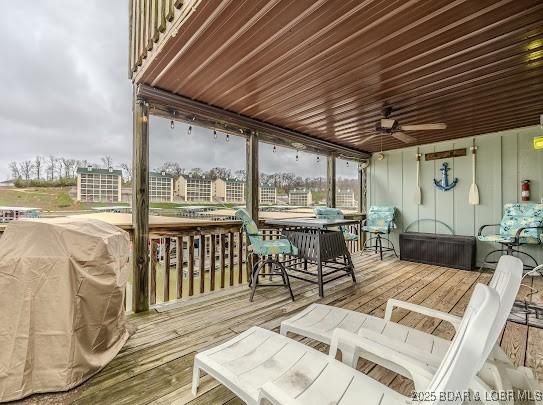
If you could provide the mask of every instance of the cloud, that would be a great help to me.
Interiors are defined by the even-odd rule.
[[[115,164],[131,161],[132,143],[132,123],[131,108],[132,86],[127,74],[128,66],[128,17],[126,1],[114,0],[42,0],[38,2],[4,2],[0,20],[0,34],[5,44],[0,72],[3,82],[3,96],[0,100],[0,179],[9,178],[8,162],[31,159],[37,155],[54,155],[99,162],[101,156],[112,156]],[[245,139],[232,136],[230,142],[226,142],[224,134],[219,133],[216,141],[211,131],[195,127],[191,136],[186,136],[187,125],[178,123],[172,132],[167,119],[153,118],[150,125],[150,158],[151,168],[159,167],[164,161],[176,161],[186,168],[199,167],[203,169],[222,166],[236,170],[245,168]],[[262,172],[291,171],[304,177],[325,176],[327,164],[322,157],[318,163],[315,155],[300,152],[298,162],[295,158],[296,151],[277,147],[276,153],[272,153],[272,145],[261,145],[260,168]],[[338,161],[338,176],[346,169]],[[357,175],[353,164],[347,172]]]

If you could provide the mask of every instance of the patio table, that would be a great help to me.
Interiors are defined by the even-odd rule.
[[[348,225],[357,224],[359,220],[343,219],[289,218],[291,219],[274,219],[266,220],[264,224],[281,228],[283,233],[298,250],[298,258],[303,259],[303,269],[299,268],[301,263],[297,259],[286,261],[285,266],[290,277],[319,285],[319,296],[324,298],[324,284],[345,276],[351,276],[353,281],[356,282],[353,263],[342,232],[338,227]],[[307,267],[308,262],[316,265],[317,272],[310,272]],[[339,275],[331,276],[339,271]]]

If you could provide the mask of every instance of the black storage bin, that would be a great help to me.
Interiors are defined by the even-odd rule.
[[[400,233],[400,259],[403,260],[468,270],[472,270],[475,266],[476,248],[476,241],[475,237],[412,232]]]

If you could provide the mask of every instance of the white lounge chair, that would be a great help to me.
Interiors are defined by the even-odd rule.
[[[281,323],[280,333],[286,336],[290,332],[298,334],[331,345],[334,330],[339,328],[363,337],[394,349],[434,367],[438,366],[452,341],[391,321],[393,307],[398,307],[449,322],[457,330],[462,318],[451,314],[408,302],[392,299],[388,300],[384,319],[351,310],[320,304],[313,304],[293,317]],[[520,286],[522,275],[522,263],[518,258],[503,255],[488,286],[496,290],[500,299],[500,307],[496,324],[491,332],[489,342],[489,360],[497,360],[503,365],[514,367],[510,359],[496,343],[505,324]],[[338,348],[342,353],[342,362],[355,367],[360,356],[403,375],[408,376],[406,371],[370,353],[366,353],[351,346],[347,342]],[[500,385],[494,378],[493,384]]]
[[[216,347],[197,354],[194,361],[193,394],[197,392],[201,369],[218,380],[248,404],[272,403],[285,405],[354,404],[374,405],[410,404],[414,402],[412,398],[404,396],[362,373],[336,360],[333,352],[328,356],[308,346],[276,333],[257,327],[253,327],[236,337]],[[494,325],[499,305],[499,298],[494,290],[480,283],[475,288],[457,333],[436,372],[430,373],[411,358],[399,352],[377,346],[371,341],[356,335],[349,336],[356,341],[356,346],[368,351],[377,350],[379,355],[411,373],[413,379],[427,382],[418,395],[419,400],[424,398],[428,404],[459,404],[463,400],[456,394],[465,392],[485,358],[486,339]],[[444,401],[442,396],[452,394],[450,401]]]

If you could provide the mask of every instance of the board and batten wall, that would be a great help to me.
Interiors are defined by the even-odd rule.
[[[420,169],[420,183],[422,191],[422,205],[417,205],[415,200],[416,180],[416,147],[409,147],[402,149],[384,152],[385,158],[380,161],[374,155],[368,168],[368,205],[393,205],[398,209],[397,228],[393,233],[391,239],[399,249],[399,233],[406,230],[420,232],[451,234],[448,228],[435,221],[440,221],[452,228],[457,235],[477,235],[480,225],[500,223],[503,212],[503,204],[521,201],[520,190],[521,179],[529,179],[531,188],[531,202],[541,202],[543,198],[543,150],[533,150],[533,137],[543,135],[543,130],[539,126],[535,126],[443,142],[419,146],[419,150],[422,155]],[[474,139],[477,146],[476,181],[480,196],[480,204],[475,206],[468,203],[468,195],[472,179],[471,153],[469,149]],[[440,167],[444,161],[449,163],[449,179],[458,178],[458,184],[450,191],[439,191],[433,184],[433,179],[441,179]],[[427,161],[424,156],[426,153],[443,151],[467,147],[467,156]],[[477,265],[481,264],[484,257],[490,250],[500,248],[499,244],[487,242],[477,242]],[[524,248],[533,255],[539,263],[543,262],[543,246]],[[498,229],[486,228],[485,233]]]

